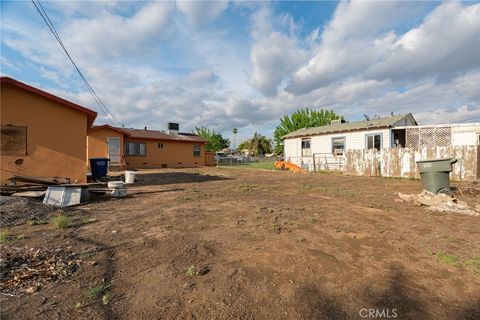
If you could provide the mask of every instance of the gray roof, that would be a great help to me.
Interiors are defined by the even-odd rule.
[[[408,114],[404,114],[381,118],[345,123],[338,123],[317,127],[303,128],[288,134],[283,137],[285,139],[297,137],[319,135],[323,134],[336,133],[361,130],[367,130],[377,128],[387,128],[392,126],[396,123],[410,116],[414,123],[416,122],[411,113],[406,113]]]

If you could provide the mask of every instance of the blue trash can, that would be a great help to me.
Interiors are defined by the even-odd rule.
[[[108,170],[108,162],[111,160],[108,158],[90,158],[90,165],[93,181],[98,180],[103,177],[107,176]]]

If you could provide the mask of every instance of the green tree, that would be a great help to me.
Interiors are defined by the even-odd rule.
[[[203,126],[201,127],[194,127],[196,128],[192,132],[205,139],[209,142],[206,143],[205,150],[211,152],[215,152],[229,147],[230,143],[231,142],[227,139],[223,138],[224,137],[220,134]]]
[[[252,138],[243,142],[239,145],[239,149],[242,150],[246,149],[250,151],[254,156],[261,156],[272,152],[272,141],[266,137],[262,135],[255,132]]]
[[[340,119],[344,118],[333,111],[321,109],[317,111],[306,108],[304,109],[299,109],[291,115],[286,115],[280,119],[280,124],[276,128],[274,132],[275,152],[277,154],[282,154],[284,146],[282,137],[287,134],[302,128],[315,127],[330,124],[330,120]]]

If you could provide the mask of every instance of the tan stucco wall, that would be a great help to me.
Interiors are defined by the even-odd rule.
[[[103,128],[101,129],[91,130],[88,132],[87,143],[88,152],[87,157],[87,165],[89,165],[88,159],[98,157],[109,157],[108,153],[107,138],[112,137],[116,137],[120,138],[120,151],[123,156],[124,152],[124,135],[117,131],[107,128]]]
[[[7,178],[14,174],[41,177],[49,177],[56,176],[69,177],[80,182],[86,182],[86,167],[85,163],[86,153],[87,115],[46,98],[9,84],[1,84],[1,125],[27,126],[27,155],[1,155],[1,183],[5,183]],[[23,164],[17,165],[13,162],[18,159],[23,159]]]
[[[193,147],[195,143],[187,142],[165,141],[155,141],[132,139],[127,138],[125,142],[146,142],[146,156],[126,156],[127,168],[130,169],[153,168],[161,168],[162,164],[166,164],[168,168],[181,167],[190,167],[205,166],[205,151],[204,144],[201,144],[201,157],[193,157]],[[164,148],[160,150],[157,146],[159,142],[163,142]]]

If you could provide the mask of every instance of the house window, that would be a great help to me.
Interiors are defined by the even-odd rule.
[[[375,149],[380,150],[382,147],[382,134],[368,134],[370,135],[366,135],[366,149]]]
[[[157,144],[158,149],[163,149],[164,147],[164,146],[163,142],[161,142]]]
[[[6,155],[21,156],[27,154],[27,127],[19,126],[5,125],[1,125],[1,148],[0,150],[2,155]]]
[[[343,155],[345,148],[345,137],[333,137],[332,140],[332,154],[337,155]]]
[[[302,156],[311,156],[311,139],[302,139],[301,144],[302,152]]]
[[[201,155],[201,145],[199,144],[195,144],[193,147],[193,156],[196,157],[200,157]]]
[[[125,154],[128,156],[145,156],[146,154],[146,144],[142,142],[127,142],[125,145]]]

